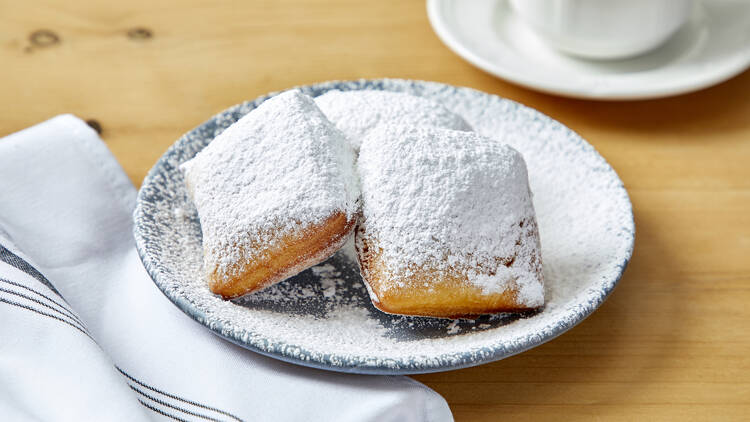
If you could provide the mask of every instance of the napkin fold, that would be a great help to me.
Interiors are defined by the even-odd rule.
[[[177,309],[154,285],[139,260],[132,236],[132,212],[137,192],[95,131],[73,115],[64,115],[0,139],[0,413],[4,420],[35,421],[125,420],[132,421],[452,421],[451,413],[442,396],[408,377],[340,374],[293,365],[259,355],[220,339]]]

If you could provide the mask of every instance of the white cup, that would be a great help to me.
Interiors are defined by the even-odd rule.
[[[561,51],[572,55],[595,59],[615,59],[633,56],[652,50],[667,41],[689,18],[693,5],[693,0],[509,0],[517,14],[549,44]]]

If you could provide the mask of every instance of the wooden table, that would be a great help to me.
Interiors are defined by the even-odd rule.
[[[100,122],[103,137],[136,186],[165,149],[183,133],[228,106],[274,90],[331,79],[395,77],[431,80],[476,88],[530,105],[566,124],[593,144],[621,175],[633,201],[637,231],[636,251],[620,286],[599,311],[565,335],[519,356],[474,368],[413,377],[438,391],[448,400],[458,421],[533,420],[665,420],[734,420],[750,418],[750,156],[750,71],[709,90],[664,100],[632,102],[596,102],[565,99],[536,93],[504,82],[473,68],[443,46],[429,27],[423,1],[280,0],[268,1],[187,1],[69,2],[0,0],[0,135],[8,134],[63,112]]]

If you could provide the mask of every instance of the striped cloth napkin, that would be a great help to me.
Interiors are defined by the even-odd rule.
[[[96,133],[82,121],[68,114],[0,139],[0,419],[11,421],[167,421],[452,421],[451,413],[442,396],[408,377],[347,375],[296,366],[250,352],[218,338],[174,307],[153,284],[137,256],[131,232],[136,190]]]

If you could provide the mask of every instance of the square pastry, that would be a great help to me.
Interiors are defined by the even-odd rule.
[[[539,237],[525,163],[520,153],[509,146],[475,133],[422,126],[381,125],[367,135],[360,149],[358,164],[362,194],[362,215],[355,234],[355,242],[362,274],[374,305],[387,313],[452,318],[507,311],[529,310],[541,307],[545,302]]]
[[[225,298],[237,297],[263,288],[289,277],[327,258],[343,245],[354,226],[358,213],[359,188],[354,168],[354,153],[344,136],[322,113],[311,98],[293,89],[267,100],[220,134],[196,156],[181,166],[186,185],[198,212],[203,236],[204,266],[210,289]]]
[[[361,90],[345,91],[333,90],[315,98],[316,103],[323,113],[344,133],[355,150],[359,150],[363,140],[370,131],[382,124],[418,126],[427,126],[466,131],[472,130],[469,124],[460,116],[452,112],[442,105],[429,99],[400,92],[395,92],[375,90]]]

